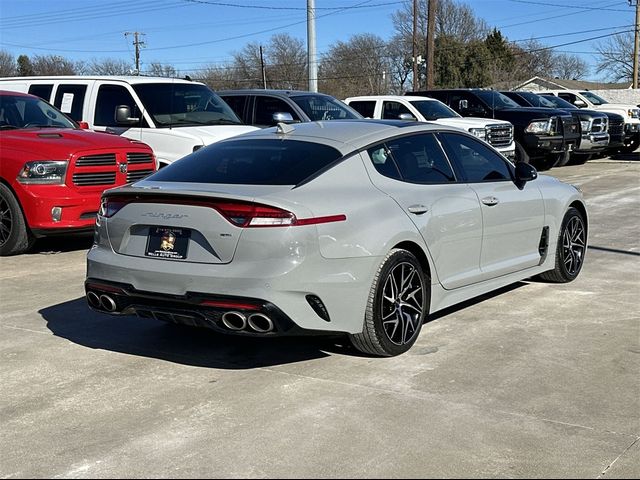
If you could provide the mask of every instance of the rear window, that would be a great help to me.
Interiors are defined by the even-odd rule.
[[[257,185],[296,185],[341,158],[341,152],[331,147],[320,144],[294,140],[257,139],[253,140],[234,141],[217,143],[201,149],[166,167],[147,179],[154,181]]]

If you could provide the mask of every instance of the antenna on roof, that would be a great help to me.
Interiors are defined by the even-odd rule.
[[[287,134],[292,132],[296,129],[293,126],[280,122],[278,124],[277,122],[276,134]]]

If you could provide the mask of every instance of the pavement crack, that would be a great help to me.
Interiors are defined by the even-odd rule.
[[[636,437],[634,441],[617,457],[603,470],[597,478],[603,478],[608,470],[623,456],[637,443],[640,441],[640,437]]]

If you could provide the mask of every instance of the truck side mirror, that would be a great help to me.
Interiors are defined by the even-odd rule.
[[[127,105],[118,105],[115,110],[115,119],[117,124],[128,125],[132,125],[138,123],[140,120],[140,118],[131,117],[131,108]]]
[[[272,118],[274,125],[278,123],[293,123],[294,121],[293,117],[292,117],[291,113],[287,112],[277,112],[273,113]]]
[[[408,113],[402,113],[398,115],[398,119],[400,120],[407,121],[415,121],[417,120],[412,114]]]
[[[579,99],[575,99],[573,103],[576,107],[580,108],[584,108],[587,107],[587,104],[583,101]]]

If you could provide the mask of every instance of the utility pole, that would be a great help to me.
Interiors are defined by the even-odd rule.
[[[639,88],[638,81],[638,72],[639,68],[638,64],[639,60],[640,28],[640,0],[635,0],[636,15],[635,16],[635,34],[634,43],[633,66],[633,81],[632,88]],[[633,6],[633,0],[628,0],[630,6]]]
[[[316,41],[315,24],[315,0],[307,0],[307,36],[308,44],[307,42],[308,54],[308,86],[310,92],[318,92],[317,77]]]
[[[413,77],[413,90],[414,92],[418,90],[417,59],[417,0],[413,0],[413,22],[412,45],[412,55]]]
[[[259,48],[260,56],[261,66],[263,85],[263,87],[266,91],[267,87],[266,78],[265,63],[264,65],[263,50],[261,44]]]
[[[427,89],[433,89],[434,85],[434,67],[435,33],[435,21],[437,6],[437,0],[428,0],[427,36],[426,39],[426,65],[427,85]]]
[[[134,35],[134,39],[133,44],[135,47],[135,65],[136,75],[140,75],[140,48],[146,45],[145,43],[139,39],[140,36],[144,36],[145,34],[140,32],[134,31],[136,32],[125,32],[124,34],[126,38],[130,35]]]

